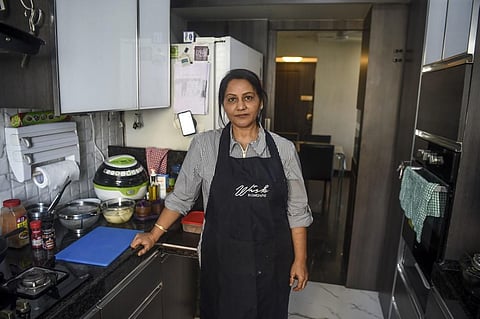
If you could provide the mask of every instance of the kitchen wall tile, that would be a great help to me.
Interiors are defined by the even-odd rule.
[[[1,175],[0,176],[0,192],[2,192],[11,191],[11,185],[10,181],[7,177],[7,174],[3,174]],[[8,168],[8,163],[7,166]]]
[[[121,124],[122,117],[120,113],[116,112],[97,112],[90,115],[78,115],[72,116],[73,120],[77,123],[77,132],[79,137],[80,155],[80,180],[72,182],[68,187],[61,199],[61,203],[80,198],[95,197],[95,193],[93,189],[93,177],[97,169],[103,161],[102,156],[108,156],[108,144],[123,145],[123,130]],[[6,146],[4,128],[9,125],[10,116],[20,112],[27,112],[32,111],[27,109],[12,109],[0,108],[0,203],[4,200],[15,197],[20,199],[27,204],[31,204],[40,202],[50,203],[58,191],[47,188],[40,189],[30,180],[23,183],[17,182],[9,165],[6,152]],[[92,140],[93,134],[95,130],[95,139],[102,154],[97,151]],[[92,128],[92,121],[94,124]]]

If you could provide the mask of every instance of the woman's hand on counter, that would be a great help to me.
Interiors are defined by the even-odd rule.
[[[142,248],[138,250],[137,255],[140,256],[144,254],[153,247],[158,239],[150,232],[146,232],[144,233],[137,233],[136,235],[130,244],[131,248],[135,249],[140,247]]]
[[[169,227],[181,216],[181,214],[165,207],[164,207],[155,225],[150,232],[140,233],[136,234],[135,238],[131,242],[130,246],[134,249],[138,248],[140,246],[144,246],[138,251],[137,255],[140,256],[144,254],[153,247],[163,234],[167,232]]]

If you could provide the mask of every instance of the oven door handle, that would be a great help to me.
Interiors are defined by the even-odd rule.
[[[427,279],[423,273],[419,265],[415,262],[414,266],[423,284],[426,289],[431,289],[431,286]]]

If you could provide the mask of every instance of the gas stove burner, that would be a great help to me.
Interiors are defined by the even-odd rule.
[[[25,318],[38,319],[44,316],[47,311],[63,300],[73,291],[89,279],[89,274],[76,274],[66,267],[62,265],[57,265],[53,268],[34,266],[20,272],[13,276],[8,277],[6,282],[0,285],[0,319],[6,311],[8,315],[12,310],[14,314],[7,318]],[[15,311],[22,314],[15,317]]]
[[[52,276],[44,271],[38,270],[39,269],[35,269],[22,276],[19,285],[26,289],[31,289],[33,290],[41,288],[51,284],[53,278],[57,276],[56,275]]]
[[[57,284],[68,276],[67,273],[59,270],[40,267],[31,267],[18,275],[14,278],[10,280],[7,284],[14,282],[16,283],[16,293],[20,296],[28,298],[34,298],[44,292],[45,292],[51,288],[56,287]]]

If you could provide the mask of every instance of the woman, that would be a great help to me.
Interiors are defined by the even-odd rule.
[[[219,103],[230,121],[225,128],[199,134],[192,140],[173,192],[165,199],[165,207],[152,230],[148,233],[137,234],[131,244],[133,248],[142,245],[139,256],[147,252],[174,221],[191,209],[201,189],[205,205],[205,220],[201,243],[200,309],[202,319],[278,319],[287,318],[290,287],[295,291],[303,290],[308,280],[306,245],[306,229],[312,221],[298,157],[293,143],[262,128],[260,124],[261,113],[267,98],[259,79],[253,72],[243,69],[236,69],[229,72],[222,80],[219,90]]]

